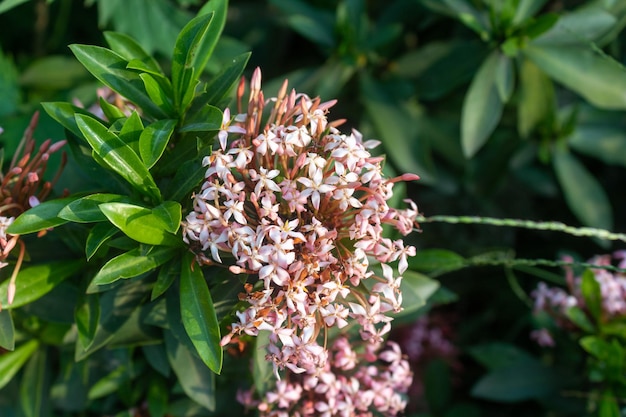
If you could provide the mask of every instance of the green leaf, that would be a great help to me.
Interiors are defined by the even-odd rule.
[[[600,284],[596,279],[592,270],[586,269],[582,276],[581,290],[586,306],[597,323],[600,319],[602,314],[602,297]]]
[[[182,208],[179,202],[171,201],[166,201],[161,204],[153,209],[154,216],[161,220],[165,228],[165,230],[171,233],[176,234],[180,226],[182,218]]]
[[[573,324],[577,326],[581,329],[587,332],[593,333],[595,330],[594,326],[589,319],[588,315],[580,308],[576,306],[572,306],[565,311],[565,315]]]
[[[336,42],[334,34],[335,28],[335,17],[332,13],[299,0],[271,0],[271,4],[280,9],[285,17],[287,23],[293,30],[314,43],[324,48],[332,48]]]
[[[269,343],[270,331],[259,331],[259,333],[255,339],[255,348],[253,354],[253,369],[252,374],[254,381],[254,387],[257,394],[263,397],[270,387],[274,377],[273,372],[273,366],[271,362],[266,359],[267,350]]]
[[[86,349],[94,338],[100,317],[100,306],[98,296],[93,294],[82,294],[81,297],[77,303],[74,313],[74,317],[78,334],[78,343],[81,347],[81,350]]]
[[[202,95],[198,97],[198,101],[204,104],[210,104],[214,105],[220,102],[231,90],[235,84],[239,81],[251,54],[248,52],[235,57],[231,61],[228,66],[210,80],[206,87],[206,92]]]
[[[518,132],[523,137],[527,137],[539,123],[545,120],[549,120],[553,115],[556,104],[553,84],[547,76],[533,63],[529,60],[523,59],[520,65],[520,73],[519,77],[520,87],[520,91],[518,103]]]
[[[138,60],[143,64],[143,68],[154,73],[163,75],[163,72],[156,60],[147,53],[134,39],[127,35],[119,32],[106,31],[103,33],[107,43],[112,50],[128,61]]]
[[[130,380],[131,375],[127,365],[121,365],[92,385],[88,393],[88,399],[92,401],[99,398],[109,395],[121,389],[126,382]]]
[[[146,73],[140,74],[140,75],[150,99],[167,114],[173,116],[175,113],[173,99],[173,90],[168,78],[157,78],[156,77]]]
[[[79,197],[69,197],[67,198],[52,200],[44,202],[28,210],[20,215],[7,229],[7,233],[14,234],[27,234],[36,232],[58,226],[66,223],[68,221],[57,216],[65,206]]]
[[[172,224],[162,220],[161,215],[161,210],[159,210],[160,215],[155,214],[153,210],[132,204],[111,202],[113,203],[104,203],[99,206],[104,215],[117,227],[129,237],[141,243],[152,245],[160,245],[177,246],[182,243],[176,236],[167,230],[172,230]]]
[[[504,103],[508,102],[513,92],[514,86],[514,80],[515,76],[513,63],[513,59],[501,53],[498,58],[497,66],[495,72],[496,79],[495,80],[498,93],[501,101]]]
[[[178,132],[208,132],[217,131],[221,129],[223,114],[221,110],[213,106],[207,104],[202,107],[196,112],[191,115],[185,122],[183,126],[182,125]]]
[[[108,261],[99,271],[90,283],[87,292],[92,293],[103,290],[98,287],[110,284],[119,280],[133,278],[153,270],[166,262],[178,253],[175,249],[168,247],[155,247],[146,254],[142,248],[137,248],[117,256]]]
[[[155,104],[152,101],[146,93],[139,75],[134,71],[126,69],[128,62],[120,55],[108,49],[96,46],[74,44],[69,46],[76,57],[85,67],[90,72],[100,81],[141,108],[145,112],[153,117],[158,118],[166,117],[166,114]]]
[[[193,255],[188,252],[182,261],[180,284],[180,300],[182,323],[197,352],[204,363],[213,371],[218,374],[221,370],[223,358],[223,352],[220,343],[220,330],[210,293],[200,266],[195,263]]]
[[[4,13],[15,7],[16,7],[28,1],[29,0],[4,0],[0,2],[0,13]]]
[[[533,360],[532,356],[528,353],[515,345],[501,342],[494,342],[473,346],[468,349],[469,355],[479,363],[491,371],[510,367],[518,363],[528,360]]]
[[[49,361],[46,349],[42,348],[37,350],[31,357],[26,365],[20,388],[20,398],[21,408],[26,417],[43,417],[50,416],[51,407],[49,399],[50,391],[50,373],[48,365]]]
[[[401,282],[402,301],[403,309],[400,313],[396,314],[396,317],[400,317],[411,314],[425,305],[429,297],[435,293],[440,286],[439,282],[419,273],[407,269],[403,275],[403,278]]]
[[[20,74],[20,85],[35,90],[57,90],[68,89],[78,84],[84,80],[88,74],[80,63],[76,62],[72,57],[61,55],[50,55],[35,60]]]
[[[135,311],[139,308],[141,300],[146,297],[152,284],[143,280],[134,280],[124,282],[123,284],[116,287],[99,295],[99,310],[98,323],[92,339],[87,341],[84,345],[82,341],[77,340],[77,345],[75,351],[75,360],[80,361],[99,349],[105,346],[115,337],[117,332],[131,317]]]
[[[151,301],[152,301],[159,297],[168,290],[177,277],[178,278],[180,274],[180,264],[179,259],[174,259],[166,265],[159,269],[157,279],[153,287],[151,295]]]
[[[10,351],[14,350],[15,346],[15,330],[11,310],[5,308],[0,311],[0,348]]]
[[[148,170],[134,151],[116,135],[108,130],[105,126],[93,118],[77,114],[76,117],[77,124],[87,140],[98,156],[104,160],[110,168],[116,172],[138,190],[155,199],[160,199],[160,192]]]
[[[543,365],[537,360],[533,358],[524,358],[504,367],[495,369],[479,380],[472,389],[471,394],[475,397],[506,403],[535,399],[547,398],[556,394],[560,388],[560,380],[553,370]]]
[[[99,97],[98,101],[101,109],[104,115],[108,121],[113,122],[126,117],[126,116],[122,110],[113,104],[108,102],[104,97]]]
[[[411,269],[421,271],[429,272],[433,271],[440,272],[450,271],[462,268],[466,265],[464,258],[456,253],[445,249],[426,249],[418,251],[414,257],[410,258],[409,264]]]
[[[466,157],[470,158],[483,146],[499,122],[502,112],[504,103],[498,91],[497,75],[500,59],[500,52],[494,51],[483,63],[474,78],[464,99],[461,118],[461,139],[464,153]]]
[[[149,415],[152,417],[165,417],[168,405],[168,398],[170,395],[169,387],[165,379],[160,377],[152,377],[149,383],[147,395],[148,409]]]
[[[222,16],[217,16],[214,12],[194,17],[183,29],[178,36],[174,50],[172,65],[172,83],[174,91],[175,102],[181,115],[193,99],[197,81],[205,66],[216,44],[223,27]]]
[[[568,145],[577,151],[584,154],[598,159],[607,164],[612,164],[626,166],[626,134],[624,130],[615,126],[596,125],[594,126],[579,126],[568,139]]]
[[[553,165],[564,195],[566,201],[570,209],[585,226],[611,230],[613,223],[611,206],[607,196],[596,180],[580,162],[570,153],[565,150],[558,149],[553,152]]]
[[[86,110],[65,102],[45,102],[41,104],[44,109],[49,115],[66,129],[72,133],[78,138],[82,138],[82,133],[76,122],[75,115],[80,114],[95,118],[101,123],[106,123],[102,120],[97,118],[92,114]]]
[[[427,363],[424,372],[424,394],[428,404],[428,409],[433,411],[437,415],[442,415],[444,411],[448,408],[451,401],[451,388],[452,384],[450,366],[441,358],[435,358]]]
[[[0,390],[7,385],[26,362],[33,354],[39,346],[39,342],[35,339],[31,339],[11,352],[0,355]]]
[[[162,342],[161,344],[145,345],[141,347],[143,353],[146,359],[150,366],[160,374],[167,378],[170,376],[171,370],[168,360],[167,354],[165,350],[165,346]]]
[[[127,197],[117,194],[94,194],[73,200],[59,211],[58,216],[62,219],[73,222],[82,223],[98,222],[107,221],[107,217],[102,212],[99,207],[99,204],[111,202],[129,202],[132,200]]]
[[[74,260],[72,261],[54,261],[46,264],[33,266],[26,268],[20,270],[16,280],[16,291],[13,303],[9,306],[7,299],[7,295],[9,280],[6,280],[0,284],[0,304],[5,308],[17,308],[36,300],[49,292],[64,280],[81,270],[84,266],[83,260]]]
[[[588,47],[535,45],[529,44],[523,51],[524,55],[531,60],[542,70],[559,83],[577,93],[594,105],[606,109],[626,109],[626,72],[621,64],[610,57]]]
[[[117,234],[119,229],[113,226],[108,223],[100,223],[91,228],[86,240],[85,247],[86,258],[88,262],[96,253],[100,247],[110,239]]]
[[[142,133],[139,139],[139,151],[146,168],[150,169],[160,158],[168,144],[171,136],[173,133],[177,123],[177,120],[169,119],[163,119],[148,125]]]
[[[118,134],[119,138],[125,143],[130,146],[133,151],[138,154],[138,147],[139,139],[144,129],[143,123],[139,114],[134,110],[131,115],[127,118],[123,125]]]
[[[521,23],[535,15],[543,6],[548,0],[519,0],[516,8],[514,17],[512,21],[512,25],[517,25]]]
[[[543,45],[561,46],[586,44],[591,42],[595,42],[600,39],[612,29],[618,22],[617,18],[603,7],[597,3],[590,2],[588,4],[568,13],[562,14],[556,23],[545,33],[535,40],[535,43]]]
[[[178,341],[171,332],[166,331],[164,335],[168,358],[173,369],[185,393],[196,402],[211,411],[215,410],[215,374],[183,344]]]
[[[176,172],[173,179],[168,185],[163,195],[169,200],[180,201],[184,201],[187,196],[205,179],[206,167],[202,166],[201,162],[196,160],[189,160],[184,162]]]

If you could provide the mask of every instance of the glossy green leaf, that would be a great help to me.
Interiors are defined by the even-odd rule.
[[[507,366],[493,370],[483,377],[474,385],[471,392],[472,396],[489,400],[508,403],[534,399],[549,398],[557,393],[561,385],[561,380],[554,370],[542,364],[534,358],[522,358]]]
[[[598,159],[607,164],[612,164],[626,166],[626,133],[623,129],[616,126],[592,125],[594,126],[579,126],[568,139],[568,145],[577,151],[584,154]]]
[[[0,311],[0,348],[10,351],[14,350],[15,344],[15,330],[11,310],[5,308]]]
[[[103,290],[100,287],[117,281],[121,279],[129,279],[151,271],[163,264],[176,255],[177,251],[168,247],[156,247],[146,253],[141,248],[137,248],[117,256],[108,261],[99,271],[90,283],[87,292],[92,293]]]
[[[35,339],[30,339],[29,341],[19,346],[13,351],[0,355],[0,389],[5,387],[39,347],[39,342]]]
[[[145,69],[160,74],[164,74],[156,60],[147,53],[134,39],[127,35],[119,32],[106,31],[103,33],[107,43],[112,50],[128,61],[139,60]]]
[[[153,209],[154,216],[161,220],[165,228],[165,230],[173,234],[176,234],[181,225],[182,215],[182,208],[179,202],[172,201],[166,201]]]
[[[585,226],[593,227],[610,230],[612,229],[613,221],[612,211],[610,202],[605,192],[597,181],[589,172],[584,165],[570,153],[564,150],[557,149],[553,154],[553,165],[564,195],[566,201],[570,209],[581,222]]]
[[[144,129],[143,123],[139,114],[134,110],[128,118],[127,118],[119,132],[118,135],[121,140],[132,148],[134,152],[138,154],[138,145],[140,136]]]
[[[76,199],[68,204],[59,211],[58,216],[62,219],[73,222],[82,223],[98,222],[107,221],[107,217],[102,212],[99,207],[100,204],[110,202],[130,202],[131,200],[127,197],[117,194],[106,194],[94,194]]]
[[[82,133],[76,123],[75,114],[82,114],[87,116],[96,117],[86,110],[65,102],[45,102],[41,104],[44,109],[51,117],[77,137],[82,139]],[[103,120],[97,119],[101,123],[105,123]]]
[[[198,98],[203,104],[208,104],[215,105],[226,96],[240,79],[244,69],[250,57],[251,53],[245,53],[235,57],[230,61],[228,66],[210,80],[206,87],[206,92]]]
[[[521,61],[519,73],[520,92],[517,109],[518,111],[518,131],[522,137],[527,137],[539,123],[553,116],[556,104],[553,84],[549,78],[533,63],[529,60],[525,59]]]
[[[183,259],[180,280],[180,300],[182,323],[198,354],[204,363],[213,371],[218,374],[221,370],[223,358],[223,352],[220,343],[221,338],[219,325],[214,308],[213,303],[206,281],[199,265],[195,263],[193,255],[188,253]]]
[[[113,104],[108,102],[104,97],[99,97],[98,101],[101,109],[104,115],[108,121],[113,122],[117,121],[119,119],[125,118],[126,116],[122,110]]]
[[[196,356],[183,344],[179,342],[171,332],[165,332],[164,336],[168,357],[172,368],[177,377],[185,393],[196,402],[211,411],[215,409],[216,402],[215,395],[215,374]]]
[[[498,90],[497,75],[500,58],[499,52],[494,51],[484,62],[475,76],[464,99],[461,118],[461,138],[463,150],[466,157],[470,158],[483,146],[496,127],[500,119],[504,104]]]
[[[100,247],[119,232],[119,229],[113,226],[108,223],[100,223],[92,227],[87,237],[85,245],[85,252],[87,261],[89,261],[96,253]]]
[[[24,375],[20,387],[20,398],[21,408],[26,417],[46,417],[51,415],[50,392],[50,377],[49,360],[46,349],[42,348],[37,350],[31,357],[25,367]]]
[[[33,266],[21,269],[18,274],[16,281],[16,291],[13,303],[9,306],[7,299],[7,295],[9,280],[6,280],[0,284],[0,304],[5,308],[17,308],[36,300],[49,292],[64,280],[81,270],[84,266],[83,260],[75,260],[73,261],[55,261],[40,265]]]
[[[122,141],[118,136],[111,132],[103,125],[93,118],[77,114],[76,117],[77,124],[96,154],[104,160],[110,168],[116,172],[138,190],[153,198],[160,199],[160,193],[151,175],[138,156],[131,147]]]
[[[179,130],[181,133],[186,132],[196,132],[217,131],[221,129],[223,114],[221,110],[211,105],[205,105],[200,109],[194,113],[186,120],[184,124]]]
[[[180,244],[179,239],[174,235],[168,231],[172,227],[171,223],[164,222],[159,215],[156,215],[152,210],[136,205],[125,203],[104,203],[99,206],[101,210],[109,220],[113,224],[128,236],[138,242],[153,245],[163,245],[176,246]]]
[[[157,105],[167,114],[172,116],[175,115],[173,97],[173,89],[167,78],[157,78],[154,76],[146,73],[140,74],[140,75],[150,99]]]
[[[180,114],[184,111],[193,98],[198,78],[202,72],[217,42],[223,26],[218,15],[214,20],[215,12],[194,17],[183,29],[178,36],[174,50],[172,65],[172,84],[174,92],[175,102]]]
[[[77,199],[77,197],[67,197],[69,198],[57,199],[44,202],[28,210],[17,217],[7,230],[7,233],[14,234],[27,234],[36,232],[58,226],[67,223],[67,220],[58,217],[61,210],[67,205]]]
[[[99,305],[99,310],[98,323],[93,334],[93,338],[85,343],[78,340],[75,351],[75,360],[79,361],[105,346],[115,337],[118,330],[128,321],[135,311],[139,308],[141,300],[145,298],[149,291],[151,283],[141,280],[130,280],[110,290],[98,295]]]
[[[166,116],[164,112],[155,104],[151,101],[144,89],[143,83],[136,72],[131,70],[126,69],[128,61],[118,54],[108,49],[96,46],[74,44],[69,46],[76,57],[85,67],[90,72],[101,82],[139,106],[142,110],[154,117],[159,118]]]
[[[530,44],[523,51],[524,55],[531,60],[542,70],[556,81],[580,95],[594,105],[606,109],[626,109],[626,72],[621,64],[609,57],[588,47],[540,45]]]
[[[159,297],[167,291],[173,283],[180,275],[180,259],[174,259],[166,265],[159,269],[157,279],[153,287],[151,295],[151,301],[152,301]]]
[[[25,3],[29,0],[4,0],[0,2],[0,13],[3,13],[8,11],[15,7],[16,7],[23,3]]]
[[[173,133],[177,123],[177,120],[169,119],[163,119],[148,125],[141,134],[139,141],[139,149],[141,157],[147,169],[150,169],[158,161],[165,150]]]

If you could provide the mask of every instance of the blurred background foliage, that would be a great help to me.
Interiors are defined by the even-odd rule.
[[[626,230],[624,185],[626,161],[626,72],[623,66],[626,58],[626,0],[388,0],[231,0],[224,34],[206,70],[213,75],[231,58],[252,50],[246,74],[261,66],[268,94],[286,77],[298,91],[340,101],[331,113],[369,137],[382,140],[389,171],[417,173],[422,180],[407,187],[406,194],[416,200],[423,215],[468,215],[560,221],[567,224],[622,231]],[[535,319],[525,298],[542,278],[563,283],[561,270],[519,265],[502,267],[517,257],[556,259],[565,251],[581,259],[618,249],[619,245],[552,232],[488,226],[423,223],[423,232],[408,238],[419,249],[411,269],[438,279],[443,285],[426,307],[402,319],[407,332],[416,317],[439,303],[460,351],[456,360],[444,360],[425,367],[423,398],[413,400],[413,411],[432,416],[491,416],[586,415],[590,404],[582,351],[576,343],[561,342],[558,350],[541,350],[527,338]],[[89,106],[95,101],[97,85],[66,48],[69,43],[104,45],[103,30],[114,30],[131,35],[169,71],[167,59],[180,29],[205,2],[198,0],[4,0],[0,2],[0,124],[5,131],[0,138],[6,157],[13,153],[26,125],[42,101],[74,101]],[[62,139],[64,131],[43,113],[36,137]],[[60,184],[66,189],[83,184],[70,163]],[[118,383],[90,393],[90,399],[103,398]],[[141,371],[133,369],[119,379],[128,384]],[[132,405],[137,398],[124,398],[123,403]],[[81,371],[68,367],[75,379]]]

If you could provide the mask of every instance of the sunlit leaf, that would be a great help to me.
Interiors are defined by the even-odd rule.
[[[179,239],[167,230],[172,230],[172,225],[165,222],[161,219],[159,215],[154,214],[152,210],[132,204],[111,202],[113,203],[104,203],[99,206],[101,210],[111,222],[129,237],[141,243],[153,245],[165,245],[176,246],[180,244]]]
[[[99,204],[111,202],[128,202],[132,201],[128,197],[117,194],[92,194],[75,200],[66,205],[59,211],[58,216],[62,219],[73,222],[84,223],[106,221],[107,217],[102,212],[99,207]]]
[[[36,232],[58,226],[67,223],[67,220],[63,219],[58,216],[61,210],[67,205],[77,199],[77,197],[67,197],[69,198],[57,199],[44,202],[28,210],[17,217],[6,231],[11,234],[27,234]]]

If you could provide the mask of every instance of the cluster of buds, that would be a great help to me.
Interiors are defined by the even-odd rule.
[[[10,280],[7,297],[9,305],[13,301],[15,294],[15,281],[25,254],[25,247],[18,235],[7,234],[7,230],[15,218],[28,209],[37,205],[49,195],[65,164],[66,160],[64,153],[60,167],[52,181],[47,181],[43,179],[50,155],[56,152],[64,145],[65,141],[53,143],[49,140],[44,141],[37,149],[33,134],[38,122],[38,113],[35,113],[30,122],[6,172],[0,172],[0,268],[4,268],[9,264],[7,260],[12,250],[18,245],[19,253]]]
[[[237,313],[237,320],[222,341],[223,345],[240,340],[241,335],[256,336],[262,330],[271,332],[267,358],[272,362],[278,380],[284,370],[290,375],[309,376],[310,390],[329,366],[328,333],[331,328],[344,329],[351,321],[358,326],[361,339],[366,342],[368,354],[375,356],[391,326],[390,313],[401,311],[402,295],[400,289],[401,275],[408,267],[407,257],[415,255],[415,248],[383,236],[383,226],[388,225],[405,235],[416,229],[417,208],[411,200],[408,209],[398,211],[388,206],[395,182],[417,180],[417,175],[407,174],[394,178],[385,178],[382,168],[383,157],[374,156],[368,151],[378,145],[377,141],[363,141],[360,133],[342,134],[337,128],[343,121],[327,121],[327,111],[335,102],[324,102],[293,91],[288,94],[286,81],[276,97],[266,101],[260,87],[260,73],[257,68],[251,80],[247,111],[241,110],[245,87],[242,81],[238,90],[238,114],[231,120],[229,111],[225,110],[218,148],[205,158],[206,180],[194,198],[194,208],[184,220],[184,238],[201,262],[208,264],[226,264],[234,274],[246,274],[251,278],[240,297],[248,307]],[[269,115],[263,115],[267,104]],[[392,267],[397,261],[397,273]]]
[[[566,279],[567,289],[556,287],[550,287],[541,281],[531,295],[534,300],[534,313],[546,312],[553,318],[558,326],[569,329],[577,327],[567,318],[567,312],[570,308],[577,307],[585,311],[586,307],[581,289],[582,277],[575,277],[571,268],[566,268]],[[607,320],[626,316],[626,274],[619,272],[615,273],[603,268],[590,268],[599,285],[601,298],[602,317]],[[618,251],[611,255],[601,255],[593,257],[588,263],[599,266],[611,266],[613,259],[618,260],[618,269],[626,269],[626,251]],[[532,332],[530,336],[543,346],[554,346],[554,341],[548,329],[541,328]],[[565,260],[573,260],[569,258]]]

